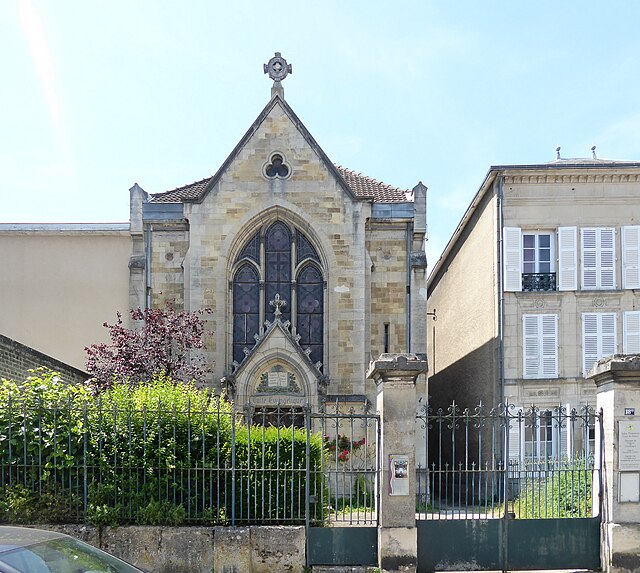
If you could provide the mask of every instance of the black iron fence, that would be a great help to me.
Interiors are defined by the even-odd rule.
[[[490,408],[480,405],[472,409],[462,409],[455,403],[445,409],[426,408],[416,416],[425,434],[424,466],[418,468],[417,511],[422,519],[535,518],[590,517],[599,513],[597,504],[600,481],[599,416],[592,407],[570,408],[566,406],[521,408],[511,405]]]
[[[379,520],[378,510],[379,506],[380,454],[380,420],[378,415],[369,411],[368,403],[359,408],[334,404],[324,404],[322,412],[310,415],[312,427],[322,435],[324,444],[321,454],[321,465],[325,481],[322,489],[312,493],[311,502],[317,506],[326,508],[325,516],[332,524],[343,525],[355,524],[364,525],[377,525]],[[315,523],[321,523],[320,519],[315,519]],[[316,516],[312,510],[311,515]]]
[[[378,478],[378,417],[364,412],[342,412],[335,406],[330,413],[311,413],[309,407],[272,406],[237,409],[226,400],[187,387],[150,407],[148,397],[143,400],[123,389],[90,399],[81,390],[58,388],[51,392],[34,384],[29,392],[5,385],[0,396],[0,520],[12,522],[82,522],[111,525],[131,523],[176,525],[201,523],[227,525],[256,524],[322,524],[333,521],[376,523],[377,519],[375,485]]]

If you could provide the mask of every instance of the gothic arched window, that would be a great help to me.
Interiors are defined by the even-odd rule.
[[[245,359],[245,351],[255,346],[255,338],[265,320],[272,320],[274,308],[270,303],[276,299],[276,295],[287,304],[280,306],[281,320],[295,325],[295,332],[300,336],[299,343],[304,350],[310,349],[310,358],[314,363],[323,362],[324,320],[324,277],[318,254],[310,240],[298,229],[293,229],[282,221],[277,221],[255,233],[243,246],[235,262],[233,278],[233,360],[239,364]]]

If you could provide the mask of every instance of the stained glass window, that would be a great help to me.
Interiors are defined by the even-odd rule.
[[[260,230],[246,242],[236,260],[238,267],[233,279],[233,360],[241,364],[245,357],[244,348],[251,349],[255,344],[255,337],[265,320],[273,321],[275,308],[270,304],[277,296],[287,304],[280,307],[282,322],[291,321],[300,337],[300,344],[303,349],[311,349],[310,359],[314,362],[323,362],[324,312],[324,278],[317,251],[307,237],[298,229],[294,230],[281,220]],[[309,261],[298,272],[294,277],[296,267],[305,261]],[[263,243],[264,261],[260,258],[261,242]],[[254,260],[257,266],[250,263],[247,259]],[[294,236],[296,256],[293,249]],[[294,288],[296,304],[294,309]]]
[[[273,178],[278,177],[285,178],[289,173],[289,167],[285,164],[282,156],[278,154],[273,155],[273,156],[270,164],[266,166],[265,173],[268,178]]]
[[[252,348],[255,343],[254,335],[259,333],[259,276],[257,270],[248,264],[244,264],[236,273],[233,284],[233,306],[234,310],[233,325],[233,359],[239,363],[245,358],[244,348]]]
[[[245,258],[249,258],[255,261],[256,263],[260,264],[260,232],[258,231],[245,245],[240,254],[238,258],[240,259]]]
[[[319,263],[320,261],[319,257],[316,250],[304,234],[299,231],[296,231],[296,240],[297,262],[298,265],[307,259],[311,259]]]
[[[323,278],[319,269],[314,265],[310,264],[303,268],[298,275],[297,284],[297,332],[300,336],[300,344],[304,349],[311,348],[310,358],[314,363],[323,360],[323,303],[324,297]]]
[[[288,228],[281,222],[276,222],[267,231],[265,238],[265,288],[266,304],[275,299],[276,294],[286,301],[287,305],[281,308],[283,321],[291,320],[291,264],[291,234]]]

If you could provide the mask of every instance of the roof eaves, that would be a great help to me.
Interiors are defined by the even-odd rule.
[[[629,168],[640,168],[640,162],[610,161],[599,163],[557,163],[531,164],[519,165],[515,164],[499,165],[492,165],[489,169],[482,184],[468,207],[438,260],[431,271],[427,281],[427,290],[429,291],[432,281],[437,275],[445,261],[448,257],[455,245],[459,236],[464,230],[477,206],[484,196],[486,192],[490,189],[490,185],[498,174],[505,171],[516,171],[520,170],[525,171],[547,170],[571,168],[591,168],[600,169],[616,167]]]
[[[463,232],[481,200],[490,188],[497,174],[502,168],[492,166],[488,171],[481,185],[457,226],[454,232],[450,238],[438,260],[431,271],[427,280],[427,291],[429,292],[432,280],[436,277],[444,263],[453,249],[459,237]]]
[[[592,169],[629,168],[640,168],[640,162],[631,161],[599,160],[592,162],[584,162],[578,159],[572,160],[566,160],[556,161],[539,164],[530,164],[520,165],[516,164],[498,165],[494,165],[490,167],[490,171],[502,171],[527,170],[531,171],[538,170],[547,170],[577,168],[583,169],[587,168]]]

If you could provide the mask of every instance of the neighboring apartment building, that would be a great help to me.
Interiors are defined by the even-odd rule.
[[[562,159],[539,165],[492,166],[428,280],[428,311],[436,313],[438,320],[429,324],[430,392],[433,407],[445,407],[454,400],[463,407],[473,407],[481,401],[490,407],[506,401],[518,408],[536,406],[541,409],[539,428],[534,429],[549,442],[547,452],[560,452],[564,445],[556,442],[550,411],[559,405],[575,408],[595,403],[595,386],[584,377],[596,360],[614,353],[640,353],[640,163],[595,159],[590,159]]]

